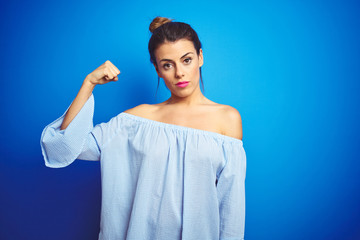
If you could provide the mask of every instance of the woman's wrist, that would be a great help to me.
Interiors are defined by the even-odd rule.
[[[85,79],[83,83],[82,88],[84,87],[84,88],[88,89],[92,92],[96,85],[97,84],[95,84],[91,81],[91,77],[89,74]]]

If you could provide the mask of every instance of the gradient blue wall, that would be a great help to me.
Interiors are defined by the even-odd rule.
[[[10,1],[1,5],[0,24],[1,69],[0,92],[1,99],[0,222],[0,240],[39,239],[97,239],[100,221],[101,188],[100,183],[100,162],[77,161],[65,168],[53,169],[45,167],[39,143],[42,129],[64,112],[76,95],[85,76],[108,59],[122,71],[118,82],[96,87],[94,91],[96,105],[94,123],[105,122],[122,111],[139,104],[164,101],[171,95],[162,83],[155,99],[157,76],[149,60],[147,45],[150,34],[147,27],[154,16],[161,15],[190,23],[196,29],[203,44],[205,62],[203,72],[206,96],[213,101],[233,106],[240,111],[243,122],[243,139],[247,157],[246,200],[246,219],[245,240],[360,239],[360,199],[359,124],[360,62],[359,3],[355,1],[240,1],[227,2],[191,1],[101,1],[96,2],[82,1],[73,2],[69,1]]]

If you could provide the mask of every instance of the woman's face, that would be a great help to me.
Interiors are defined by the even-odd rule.
[[[199,87],[199,83],[200,73],[199,69],[203,64],[203,59],[202,50],[201,48],[198,56],[192,42],[186,39],[181,39],[175,42],[166,42],[159,46],[154,52],[156,59],[157,66],[155,65],[156,70],[159,77],[164,79],[165,84],[172,93],[180,97],[184,97],[189,95],[195,90]],[[180,82],[188,82],[187,86],[181,85],[175,85]]]

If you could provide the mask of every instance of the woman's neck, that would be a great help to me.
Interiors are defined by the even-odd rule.
[[[174,94],[173,93],[169,99],[165,101],[165,104],[169,105],[171,104],[180,106],[184,106],[188,107],[203,104],[207,101],[207,99],[202,93],[199,88],[196,92],[195,90],[192,94],[188,95],[190,96],[182,97],[177,96]]]

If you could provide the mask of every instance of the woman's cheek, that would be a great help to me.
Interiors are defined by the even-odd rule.
[[[199,75],[199,69],[195,67],[192,69],[192,75],[194,79],[197,79]]]

